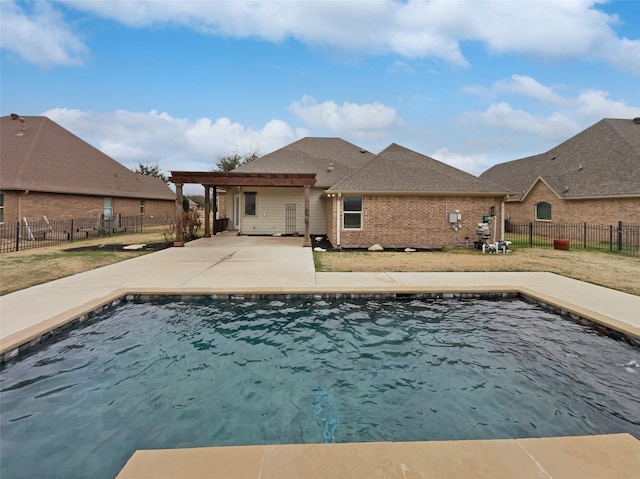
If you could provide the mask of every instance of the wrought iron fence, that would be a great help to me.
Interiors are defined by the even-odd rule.
[[[0,253],[6,253],[49,246],[96,237],[111,236],[115,234],[137,233],[156,230],[160,231],[165,230],[169,231],[170,227],[175,224],[175,217],[164,217],[126,216],[117,215],[111,218],[87,218],[56,220],[50,221],[45,218],[35,222],[8,223],[0,224]]]
[[[505,239],[512,242],[513,246],[522,246],[548,248],[554,247],[554,240],[569,240],[570,248],[590,249],[617,253],[630,256],[640,256],[640,224],[628,223],[620,221],[611,225],[597,225],[585,223],[524,222],[516,222],[505,219]]]

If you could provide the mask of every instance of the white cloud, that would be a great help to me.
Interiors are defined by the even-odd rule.
[[[611,99],[609,92],[598,90],[586,90],[573,97],[559,95],[552,87],[546,86],[529,77],[514,74],[510,79],[496,82],[491,90],[472,87],[463,90],[468,93],[490,92],[494,98],[502,93],[509,93],[517,96],[513,101],[522,107],[514,107],[510,102],[500,101],[491,103],[486,110],[469,112],[463,114],[463,123],[468,126],[480,124],[505,131],[514,131],[532,134],[547,140],[564,140],[588,126],[604,118],[632,118],[640,115],[640,105],[628,105],[621,101]],[[529,104],[528,99],[535,99],[542,107],[535,107]],[[536,111],[535,115],[526,110]]]
[[[491,165],[486,154],[476,154],[466,155],[456,152],[449,151],[449,148],[444,147],[439,149],[430,156],[433,158],[455,167],[461,170],[477,176],[484,171]]]
[[[509,104],[505,102],[491,104],[488,109],[483,112],[474,112],[465,114],[465,120],[472,122],[480,121],[484,124],[492,127],[507,130],[512,130],[530,133],[545,139],[554,140],[560,140],[565,139],[576,133],[581,129],[579,124],[563,114],[555,112],[545,117],[534,115],[523,110],[515,109]]]
[[[579,114],[591,119],[608,118],[632,118],[640,116],[640,104],[635,106],[630,106],[621,101],[613,100],[609,98],[610,94],[608,92],[597,90],[588,90],[579,94],[575,101],[575,109]]]
[[[384,105],[378,102],[363,104],[344,102],[340,105],[333,101],[326,101],[320,104],[312,97],[306,95],[299,101],[293,101],[288,109],[301,120],[311,127],[328,129],[336,135],[352,137],[358,139],[379,139],[385,137],[387,129],[399,123],[399,119],[395,109]]]
[[[88,52],[87,48],[82,40],[64,21],[61,14],[52,9],[48,2],[33,2],[31,12],[17,5],[13,0],[3,0],[0,4],[0,47],[23,58],[27,62],[45,68],[57,65],[77,65],[82,63]]]
[[[309,134],[305,129],[294,130],[281,120],[272,120],[258,130],[233,122],[227,118],[216,119],[200,118],[194,121],[173,117],[167,113],[151,112],[132,112],[121,110],[111,113],[100,113],[58,108],[42,113],[129,168],[135,168],[138,163],[158,164],[163,171],[180,170],[208,171],[213,169],[219,157],[231,154],[267,153]]]
[[[311,46],[319,46],[366,54],[393,54],[407,58],[437,58],[458,66],[466,66],[468,62],[461,48],[462,42],[480,42],[496,54],[516,53],[561,60],[573,58],[608,63],[621,70],[640,75],[640,39],[619,38],[614,30],[617,18],[597,9],[598,0],[576,0],[557,2],[487,1],[466,0],[452,1],[393,0],[328,2],[207,1],[109,0],[56,0],[78,11],[114,20],[133,28],[156,26],[183,26],[205,34],[236,38],[256,38],[276,43],[291,38]],[[62,32],[67,32],[66,51],[74,52],[82,43],[63,25]],[[61,29],[59,23],[44,24],[45,28]]]
[[[559,106],[565,106],[569,103],[568,100],[554,92],[553,88],[541,84],[531,77],[514,74],[510,80],[503,80],[496,83],[493,88],[498,92],[504,92],[517,94],[529,97],[544,103]]]

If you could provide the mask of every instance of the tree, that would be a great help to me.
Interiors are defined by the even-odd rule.
[[[190,195],[185,195],[185,197],[194,202],[200,207],[203,207],[205,202],[204,195],[196,195],[192,194]]]
[[[241,156],[237,154],[222,156],[219,157],[214,171],[230,171],[234,169],[243,164],[245,164],[256,159],[260,156],[258,152],[254,150],[254,152]]]
[[[155,177],[162,179],[165,183],[169,183],[167,176],[162,172],[157,164],[153,165],[139,163],[137,168],[132,170],[133,171],[138,174]]]

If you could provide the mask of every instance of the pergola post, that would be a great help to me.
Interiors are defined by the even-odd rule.
[[[210,190],[210,186],[204,185],[205,190],[204,201],[205,216],[204,227],[204,237],[206,238],[211,237],[211,230],[210,217],[211,211]]]
[[[310,186],[305,184],[304,189],[305,210],[304,227],[305,229],[304,234],[304,238],[303,247],[311,247],[310,234]]]
[[[176,238],[174,242],[174,247],[183,247],[185,243],[184,244],[183,225],[183,196],[182,191],[183,183],[176,183],[176,233],[175,231]]]
[[[212,213],[214,226],[213,227],[213,235],[217,234],[217,216],[218,206],[217,191],[217,187],[213,185],[212,200]]]

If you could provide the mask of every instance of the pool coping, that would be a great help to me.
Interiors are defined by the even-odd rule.
[[[628,434],[513,439],[319,444],[231,446],[136,451],[122,469],[116,479],[171,479],[175,478],[246,479],[324,479],[328,478],[371,479],[469,479],[497,478],[538,479],[633,479],[640,468],[640,442]]]
[[[183,289],[142,288],[130,289],[120,288],[102,297],[73,308],[7,336],[0,341],[0,365],[15,359],[38,345],[51,340],[63,332],[86,321],[95,315],[134,297],[151,300],[170,297],[177,299],[195,298],[212,300],[225,298],[240,297],[255,299],[267,297],[306,297],[320,299],[328,297],[416,297],[441,298],[496,296],[517,296],[580,323],[595,327],[602,333],[621,339],[640,348],[640,329],[615,318],[566,301],[562,301],[528,287],[505,287],[463,288],[451,286],[436,288],[432,287],[394,288],[384,287],[352,288],[285,288],[248,288],[242,292],[235,289],[209,289],[205,288]]]

